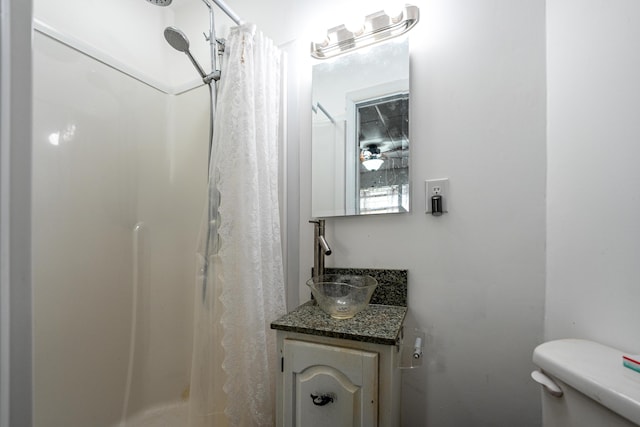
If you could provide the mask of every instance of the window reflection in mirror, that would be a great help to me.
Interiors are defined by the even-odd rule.
[[[408,110],[409,94],[405,92],[393,95],[362,102],[356,105],[358,132],[358,143],[360,166],[358,170],[359,183],[358,188],[358,214],[390,213],[407,212],[409,197],[408,191],[409,185],[408,169],[409,165]]]
[[[408,40],[404,37],[328,60],[316,61],[313,66],[312,109],[312,216],[319,217],[409,212],[409,61]]]

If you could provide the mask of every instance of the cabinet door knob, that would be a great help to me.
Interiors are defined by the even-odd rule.
[[[332,393],[326,393],[324,394],[317,395],[311,394],[310,396],[315,406],[324,406],[334,401],[335,395]]]

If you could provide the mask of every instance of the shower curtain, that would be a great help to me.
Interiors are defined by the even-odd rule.
[[[245,24],[232,29],[226,43],[219,87],[209,175],[209,204],[199,252],[200,267],[196,290],[194,344],[189,405],[189,427],[252,426],[269,426],[274,425],[276,356],[275,336],[270,329],[270,322],[285,313],[285,298],[278,204],[278,147],[282,53],[253,24]]]

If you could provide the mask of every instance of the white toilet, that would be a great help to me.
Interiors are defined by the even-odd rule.
[[[541,370],[532,372],[532,378],[542,385],[543,427],[617,427],[640,426],[640,373],[623,366],[622,360],[623,352],[591,341],[574,339],[565,339],[548,342],[540,345],[534,350],[533,361]]]

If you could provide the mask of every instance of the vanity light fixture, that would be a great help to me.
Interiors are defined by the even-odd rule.
[[[361,151],[360,155],[360,159],[364,167],[369,171],[376,171],[381,167],[384,162],[382,155],[379,148],[375,145],[371,145]]]
[[[419,21],[419,10],[417,6],[407,5],[399,13],[394,12],[390,15],[383,10],[366,16],[362,27],[353,31],[343,24],[328,30],[324,40],[311,43],[311,56],[318,59],[327,59],[345,53],[399,36],[410,30]]]

